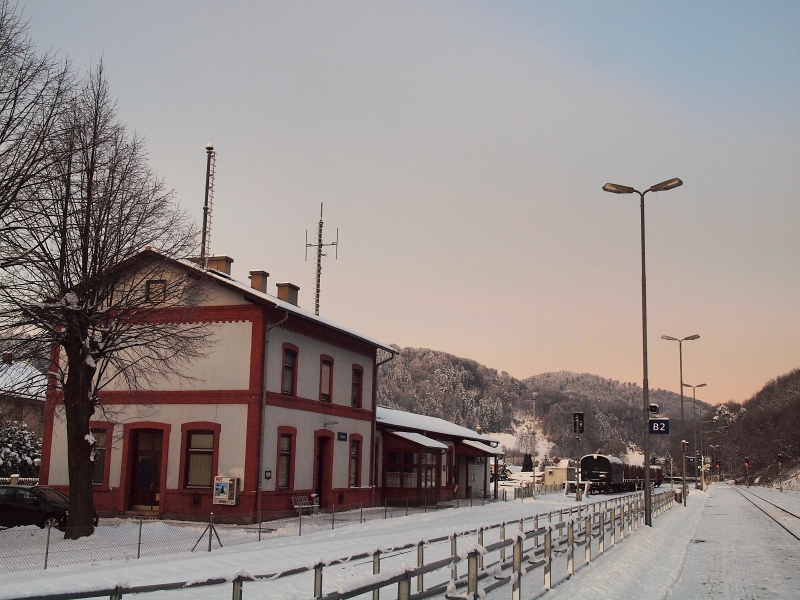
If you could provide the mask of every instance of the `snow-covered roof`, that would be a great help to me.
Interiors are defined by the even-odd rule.
[[[420,415],[379,406],[376,410],[376,422],[393,427],[416,430],[421,432],[436,433],[464,439],[469,439],[496,445],[499,441],[489,436],[484,435],[442,419],[430,416]]]
[[[376,339],[366,336],[346,327],[337,324],[314,313],[282,300],[274,296],[253,288],[248,284],[240,282],[217,270],[204,268],[188,259],[175,260],[147,246],[138,256],[151,253],[168,260],[173,261],[185,267],[201,272],[208,277],[229,288],[233,288],[251,298],[271,303],[280,309],[302,318],[321,324],[361,340],[393,354],[397,353],[396,349]]]
[[[444,449],[445,451],[448,447],[447,445],[418,433],[393,431],[392,434],[412,442],[416,444],[431,448]]]
[[[461,443],[468,446],[491,455],[498,456],[503,456],[504,453],[495,448],[493,448],[485,444],[472,440],[465,440]]]
[[[25,396],[44,400],[47,383],[47,376],[29,364],[24,362],[15,362],[10,365],[0,364],[0,393],[12,394],[21,396]]]

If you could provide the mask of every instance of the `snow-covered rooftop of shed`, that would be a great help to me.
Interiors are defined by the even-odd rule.
[[[417,430],[421,432],[437,433],[445,435],[484,442],[490,444],[496,444],[500,442],[489,436],[484,435],[442,419],[430,416],[420,415],[379,406],[376,410],[376,419],[378,423],[394,427]]]
[[[394,431],[390,433],[424,447],[446,450],[448,447],[447,445],[418,433]]]
[[[44,400],[47,383],[47,376],[26,362],[15,362],[10,365],[0,364],[0,393],[12,394],[37,398]]]

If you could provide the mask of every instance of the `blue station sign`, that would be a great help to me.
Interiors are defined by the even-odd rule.
[[[656,434],[665,435],[670,433],[669,426],[669,418],[651,418],[649,421],[649,434]]]

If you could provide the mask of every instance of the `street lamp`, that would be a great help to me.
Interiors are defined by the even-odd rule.
[[[682,371],[682,341],[689,341],[699,339],[698,333],[681,339],[666,335],[661,336],[662,339],[670,341],[677,341],[679,344],[679,368],[680,376],[681,420],[680,425],[681,431],[681,435],[685,435],[684,430],[684,401]],[[685,480],[686,474],[684,469],[682,476]]]
[[[697,429],[696,406],[696,388],[704,387],[708,384],[699,384],[695,386],[690,384],[682,383],[682,387],[689,387],[693,389],[693,407],[694,429],[694,448],[696,454],[697,452]],[[697,466],[695,463],[695,468],[696,486],[697,488]]]
[[[644,453],[645,525],[652,527],[652,494],[650,486],[649,407],[649,393],[647,347],[646,284],[645,255],[645,222],[644,199],[645,194],[649,192],[667,191],[680,186],[684,183],[677,177],[652,186],[647,190],[641,192],[631,187],[610,183],[605,184],[602,189],[608,192],[618,194],[628,194],[637,193],[640,197],[640,215],[642,286],[642,320],[643,342],[643,412],[644,440],[643,447]]]

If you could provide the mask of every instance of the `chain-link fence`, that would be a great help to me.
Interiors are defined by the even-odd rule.
[[[390,519],[417,513],[482,505],[495,501],[487,497],[455,500],[430,505],[406,498],[385,499],[379,505],[355,504],[324,507],[309,507],[298,510],[245,515],[239,514],[226,518],[211,513],[204,522],[173,521],[139,518],[122,518],[102,519],[91,535],[74,540],[67,539],[72,532],[54,527],[42,529],[35,526],[16,527],[0,531],[0,572],[5,572],[52,568],[58,566],[114,560],[131,561],[142,557],[187,552],[209,552],[219,548],[274,538],[303,535],[315,531],[335,528],[377,519]],[[235,519],[239,524],[243,520],[251,520],[253,524],[244,525],[227,522]]]

